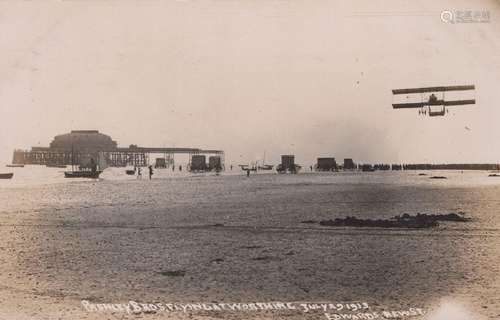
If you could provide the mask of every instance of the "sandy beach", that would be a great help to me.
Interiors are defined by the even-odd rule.
[[[122,312],[90,312],[82,306],[82,299],[91,303],[200,303],[311,302],[339,303],[366,302],[372,310],[406,310],[410,308],[423,308],[430,314],[446,306],[458,306],[478,319],[495,319],[500,316],[500,281],[498,277],[500,222],[498,216],[500,183],[484,178],[485,172],[448,173],[447,181],[431,181],[414,173],[360,173],[279,175],[275,174],[253,175],[249,179],[239,174],[197,176],[193,175],[178,176],[158,175],[154,180],[112,179],[112,173],[99,181],[36,183],[14,186],[2,185],[0,196],[2,221],[1,226],[0,318],[51,319],[205,318],[240,319],[254,318],[327,319],[321,310],[306,312],[293,310],[265,311],[239,311],[141,312],[133,315]],[[442,223],[436,228],[421,230],[366,228],[335,228],[301,223],[305,220],[320,220],[351,215],[364,218],[387,218],[404,213],[444,213],[462,211],[473,220],[469,223]]]

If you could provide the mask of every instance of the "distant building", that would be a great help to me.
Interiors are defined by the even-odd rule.
[[[117,143],[110,136],[100,133],[96,130],[74,130],[69,133],[55,136],[48,147],[32,147],[31,151],[19,150],[15,150],[13,156],[13,164],[31,164],[54,165],[82,164],[92,158],[96,160],[98,152],[114,152],[117,148]]]
[[[293,170],[295,166],[295,156],[293,155],[282,155],[281,158],[281,165],[283,170]]]
[[[191,159],[190,170],[193,171],[202,171],[207,170],[206,157],[205,155],[192,155]]]
[[[96,130],[74,130],[69,133],[56,136],[50,144],[49,148],[53,150],[73,150],[88,152],[107,151],[111,151],[117,148],[117,142],[113,140],[110,136],[100,133]],[[36,150],[36,146],[32,149]]]
[[[344,161],[343,169],[346,170],[354,170],[356,169],[356,165],[353,161],[353,159],[349,158],[345,158]]]
[[[209,170],[221,170],[222,168],[222,164],[221,157],[219,156],[210,156],[209,159],[209,166],[208,164]]]
[[[280,173],[296,173],[301,169],[300,165],[295,164],[295,156],[293,155],[282,155],[281,158],[281,162],[276,168],[276,170]]]
[[[338,167],[335,158],[331,157],[333,158],[317,158],[317,162],[316,169],[319,171],[337,171],[338,169]]]
[[[165,158],[156,158],[155,161],[155,168],[165,168],[167,167],[166,160]]]

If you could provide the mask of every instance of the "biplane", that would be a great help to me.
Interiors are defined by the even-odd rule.
[[[419,109],[419,115],[440,116],[444,116],[448,111],[448,107],[455,106],[471,105],[475,104],[475,99],[462,99],[464,98],[450,100],[446,100],[445,95],[446,92],[455,91],[466,91],[475,90],[475,85],[459,85],[457,86],[449,86],[429,87],[402,89],[396,89],[392,90],[393,95],[407,95],[406,98],[410,99],[411,95],[420,94],[420,101],[405,102],[393,103],[392,105],[394,109],[403,109],[414,108]]]

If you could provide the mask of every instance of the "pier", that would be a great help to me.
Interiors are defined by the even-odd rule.
[[[142,147],[135,145],[131,145],[128,147],[118,147],[116,143],[110,137],[95,130],[75,130],[68,134],[56,136],[49,147],[32,147],[31,150],[14,150],[12,164],[58,165],[76,165],[82,163],[83,159],[97,158],[101,153],[109,166],[114,167],[137,166],[147,166],[155,161],[149,162],[153,155],[162,155],[168,164],[173,165],[175,156],[181,154],[188,155],[190,162],[193,155],[201,155],[216,156],[220,158],[222,168],[224,168],[224,151],[220,150],[208,150],[197,148],[150,147]]]

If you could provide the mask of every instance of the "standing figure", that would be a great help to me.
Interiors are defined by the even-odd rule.
[[[153,168],[151,164],[148,168],[149,168],[149,178],[151,181],[153,173]]]
[[[94,159],[92,157],[90,160],[90,164],[92,173],[96,173],[97,169],[97,165]]]
[[[141,167],[137,167],[137,179],[142,179],[142,176]]]

